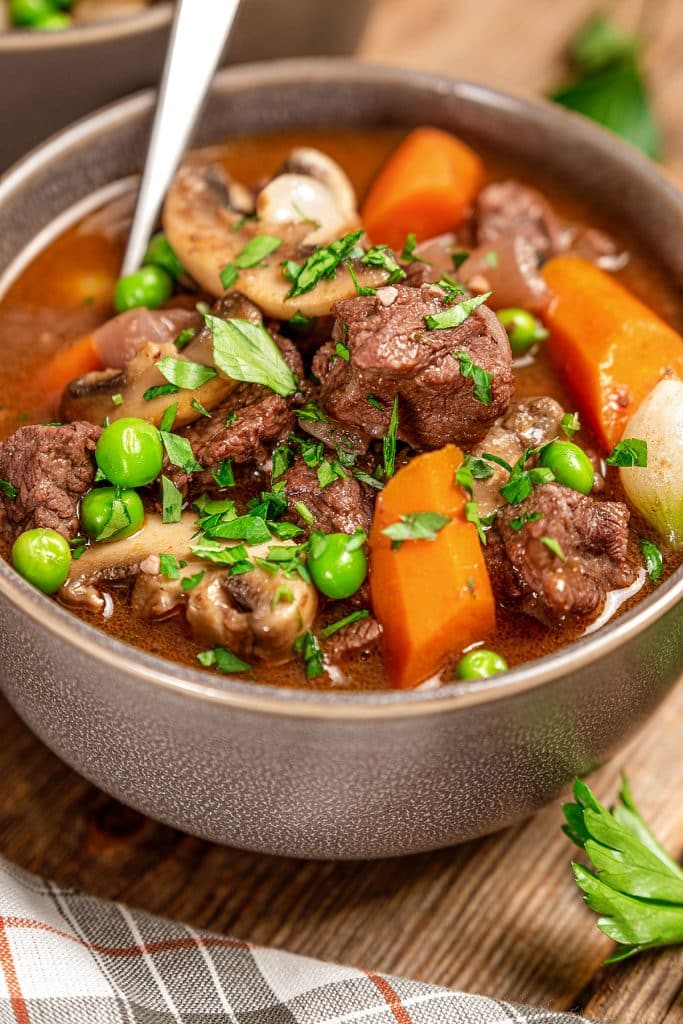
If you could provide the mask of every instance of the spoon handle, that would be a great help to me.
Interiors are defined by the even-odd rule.
[[[177,0],[174,20],[159,91],[159,95],[132,225],[122,266],[122,275],[129,274],[140,266],[150,236],[155,225],[162,202],[190,138],[195,122],[219,61],[239,4],[241,0],[212,0],[198,4],[195,0]]]

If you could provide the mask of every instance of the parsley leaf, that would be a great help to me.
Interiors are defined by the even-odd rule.
[[[461,375],[465,378],[471,378],[473,381],[473,391],[475,399],[482,404],[489,405],[492,401],[491,383],[493,375],[474,363],[466,352],[456,352],[455,356],[458,361]]]
[[[239,275],[237,271],[257,266],[269,255],[276,251],[282,245],[282,239],[268,235],[257,235],[248,241],[235,259],[234,263],[225,265],[220,272],[221,285],[227,290],[235,284]]]
[[[172,384],[179,388],[194,390],[200,387],[217,375],[217,370],[213,367],[200,364],[190,361],[167,356],[160,359],[155,364],[158,371]]]
[[[191,401],[191,407],[203,417],[208,418],[212,418],[211,414],[195,397]]]
[[[544,517],[541,512],[530,513],[525,512],[520,516],[509,520],[508,524],[514,532],[518,532],[528,523],[536,521]]]
[[[18,492],[16,487],[6,480],[0,478],[0,490],[5,497],[13,501],[16,497]]]
[[[641,537],[639,541],[643,557],[646,570],[652,583],[656,583],[660,579],[663,569],[663,559],[661,551],[657,545],[647,538]]]
[[[340,358],[347,362],[351,361],[350,360],[350,351],[347,345],[341,341],[337,341],[335,347],[335,354]]]
[[[168,406],[164,411],[162,415],[159,427],[160,432],[163,431],[169,431],[172,429],[178,409],[178,403],[176,402]]]
[[[622,782],[617,805],[610,811],[599,803],[584,781],[576,780],[573,793],[576,802],[563,805],[566,823],[563,829],[568,838],[585,852],[593,863],[595,871],[573,862],[574,876],[588,906],[599,914],[598,928],[618,944],[618,949],[606,962],[622,960],[650,948],[683,943],[683,870],[666,852],[654,836],[638,810],[625,777]]]
[[[648,463],[647,456],[647,442],[643,440],[635,438],[627,438],[618,442],[610,455],[606,458],[606,464],[613,466],[646,468]]]
[[[180,566],[177,559],[173,554],[167,553],[160,553],[159,558],[160,569],[159,570],[160,574],[165,576],[169,579],[176,580],[180,578]]]
[[[366,251],[360,259],[361,264],[380,268],[388,272],[389,276],[385,283],[389,285],[393,284],[407,277],[406,273],[398,264],[391,249],[386,245],[374,245]]]
[[[426,325],[430,329],[448,329],[457,327],[464,323],[475,309],[486,301],[491,295],[490,291],[464,300],[459,303],[452,305],[445,311],[425,316]]]
[[[251,671],[251,666],[239,658],[227,648],[223,647],[216,647],[212,649],[198,653],[197,657],[200,663],[205,667],[215,667],[217,671],[227,674],[238,672]]]
[[[182,496],[180,492],[173,482],[167,476],[162,475],[161,479],[162,499],[162,523],[175,523],[180,521],[182,509]]]
[[[183,577],[181,581],[181,589],[184,591],[192,591],[202,581],[205,575],[205,570],[200,570],[199,572],[193,575]]]
[[[481,480],[490,478],[495,470],[484,460],[470,455],[466,455],[463,462],[456,471],[455,478],[456,483],[471,493],[473,492],[475,478]]]
[[[180,332],[174,340],[173,344],[177,349],[179,351],[186,347],[193,338],[195,334],[195,330],[192,328],[186,328]]]
[[[144,392],[143,397],[144,401],[150,401],[158,397],[169,394],[177,394],[180,388],[176,385],[171,383],[153,386],[149,388]]]
[[[190,474],[201,471],[203,467],[196,461],[189,439],[184,437],[161,429],[161,438],[170,463],[182,469],[184,473]]]
[[[560,422],[560,427],[565,434],[570,440],[581,428],[579,414],[576,412],[571,413],[564,413]]]
[[[272,479],[275,480],[281,476],[293,465],[294,457],[290,448],[284,444],[280,444],[273,450],[272,457]]]
[[[387,433],[383,439],[383,450],[384,470],[386,479],[388,479],[394,474],[398,425],[398,395],[394,395],[391,414]]]
[[[348,234],[326,246],[319,247],[310,255],[302,266],[290,262],[286,266],[292,285],[286,297],[293,298],[301,295],[311,290],[323,279],[328,279],[334,277],[336,270],[343,261],[350,258],[363,233],[362,229]]]
[[[113,537],[121,531],[126,529],[131,523],[130,515],[124,501],[116,493],[112,500],[111,505],[110,514],[102,528],[95,538],[98,541],[104,541]]]
[[[564,562],[566,561],[567,557],[558,541],[554,538],[547,536],[541,536],[540,541],[544,546]]]
[[[415,233],[409,233],[406,238],[403,248],[400,254],[400,258],[402,262],[411,264],[417,262],[430,265],[428,261],[415,255],[415,251],[417,247],[417,241]]]
[[[221,463],[218,469],[212,470],[212,475],[218,487],[222,488],[234,486],[235,480],[232,464],[230,459],[224,459]]]
[[[214,362],[220,371],[235,380],[264,385],[283,397],[293,394],[297,388],[296,379],[270,334],[262,324],[255,324],[247,320],[238,318],[225,320],[209,314],[203,317],[213,336],[213,350]]]
[[[468,250],[459,250],[455,251],[451,254],[451,258],[455,269],[459,269],[465,261],[469,258],[470,254]]]
[[[312,632],[309,630],[296,640],[293,647],[295,653],[301,657],[304,663],[306,676],[309,679],[314,678],[324,673],[324,665],[323,656],[317,639]]]
[[[402,515],[399,522],[393,523],[383,529],[382,533],[390,538],[392,542],[391,546],[393,550],[398,550],[405,541],[435,541],[439,532],[451,521],[452,517],[433,512],[415,512]]]
[[[353,612],[334,622],[319,630],[319,633],[322,638],[326,639],[333,635],[342,629],[351,624],[369,617],[370,612],[364,609]]]

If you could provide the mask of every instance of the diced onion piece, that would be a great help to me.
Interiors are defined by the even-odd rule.
[[[621,480],[628,497],[636,508],[670,544],[676,547],[683,547],[683,381],[676,379],[666,379],[659,382],[641,404],[629,421],[624,432],[624,438],[640,438],[648,443],[648,464],[646,468],[620,468]]]

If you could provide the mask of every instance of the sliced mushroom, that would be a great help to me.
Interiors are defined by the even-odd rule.
[[[150,388],[168,383],[156,367],[157,360],[165,356],[213,366],[213,340],[210,330],[204,326],[180,353],[171,341],[152,340],[138,343],[133,357],[120,369],[91,372],[71,382],[64,391],[60,411],[62,418],[66,420],[86,419],[96,423],[123,417],[143,417],[158,426],[170,401],[177,402],[178,407],[174,423],[176,428],[194,421],[201,415],[192,401],[197,401],[210,411],[238,388],[238,382],[220,373],[195,390],[182,389],[170,399],[167,393],[146,401],[144,395]],[[260,314],[254,306],[236,292],[221,303],[217,311],[222,316],[237,316],[260,323]],[[114,395],[120,395],[122,400],[118,405],[113,402]],[[192,324],[198,324],[195,316]]]
[[[267,234],[283,240],[275,253],[258,266],[241,269],[235,286],[269,316],[288,320],[299,310],[308,317],[327,315],[335,301],[355,295],[355,285],[347,269],[339,268],[333,278],[320,281],[312,290],[292,299],[286,299],[291,284],[283,277],[281,263],[291,260],[301,263],[311,254],[311,244],[323,244],[361,227],[352,190],[352,209],[343,171],[319,153],[314,175],[310,150],[293,150],[307,155],[297,165],[300,170],[294,174],[288,171],[265,186],[256,201],[263,211],[262,219],[245,221],[232,203],[230,181],[222,167],[198,157],[181,167],[167,195],[163,215],[164,231],[185,268],[204,289],[219,297],[224,291],[220,278],[221,268],[233,263],[249,241],[258,235]],[[386,270],[358,265],[357,277],[361,285],[377,287],[386,281]],[[296,220],[297,197],[301,198],[304,176],[308,176],[307,195],[315,205],[318,216],[307,205],[303,205]],[[313,230],[308,216],[316,221]],[[305,165],[308,169],[304,175],[301,170]]]
[[[92,611],[101,611],[105,605],[102,587],[108,583],[118,583],[137,575],[144,560],[156,557],[162,552],[172,554],[179,559],[187,556],[196,530],[196,516],[191,513],[184,513],[179,523],[165,525],[157,514],[148,514],[142,528],[133,536],[117,541],[92,545],[77,559],[72,562],[69,577],[58,593],[59,600],[66,605],[84,607]]]
[[[281,571],[269,572],[257,566],[247,573],[231,577],[229,570],[195,562],[182,569],[182,577],[194,575],[200,568],[205,568],[205,575],[191,591],[183,590],[181,580],[176,581],[141,571],[136,581],[132,597],[133,608],[140,614],[151,619],[159,619],[184,606],[188,624],[195,639],[206,646],[224,646],[247,660],[258,658],[274,663],[282,663],[294,658],[293,645],[312,625],[317,611],[317,596],[314,587],[299,577],[290,579]],[[249,560],[267,556],[268,544],[247,548]]]

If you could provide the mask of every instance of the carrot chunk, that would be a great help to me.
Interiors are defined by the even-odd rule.
[[[673,373],[683,378],[683,338],[610,275],[587,260],[572,256],[561,256],[550,260],[543,269],[543,275],[555,297],[543,318],[552,335],[546,345],[559,372],[567,382],[585,420],[595,431],[605,451],[610,451],[621,437],[627,422],[639,404],[663,376]]]
[[[384,165],[372,185],[364,203],[361,216],[364,227],[375,243],[385,243],[400,251],[408,233],[413,232],[420,241],[457,228],[465,218],[472,202],[484,182],[484,170],[482,162],[476,153],[450,133],[430,127],[422,127],[414,130],[402,141]]]
[[[89,372],[102,369],[103,365],[94,343],[93,336],[89,334],[81,337],[63,349],[57,351],[49,361],[34,378],[37,393],[48,400],[61,393],[69,382]]]
[[[373,609],[384,630],[384,650],[388,679],[394,688],[413,687],[439,670],[450,657],[491,632],[495,625],[495,606],[481,545],[475,527],[465,519],[465,493],[455,482],[455,471],[463,460],[462,452],[453,444],[419,456],[397,472],[378,496],[370,540],[370,584]],[[438,512],[452,519],[437,534],[434,540],[408,540],[397,549],[383,530],[412,512]]]

